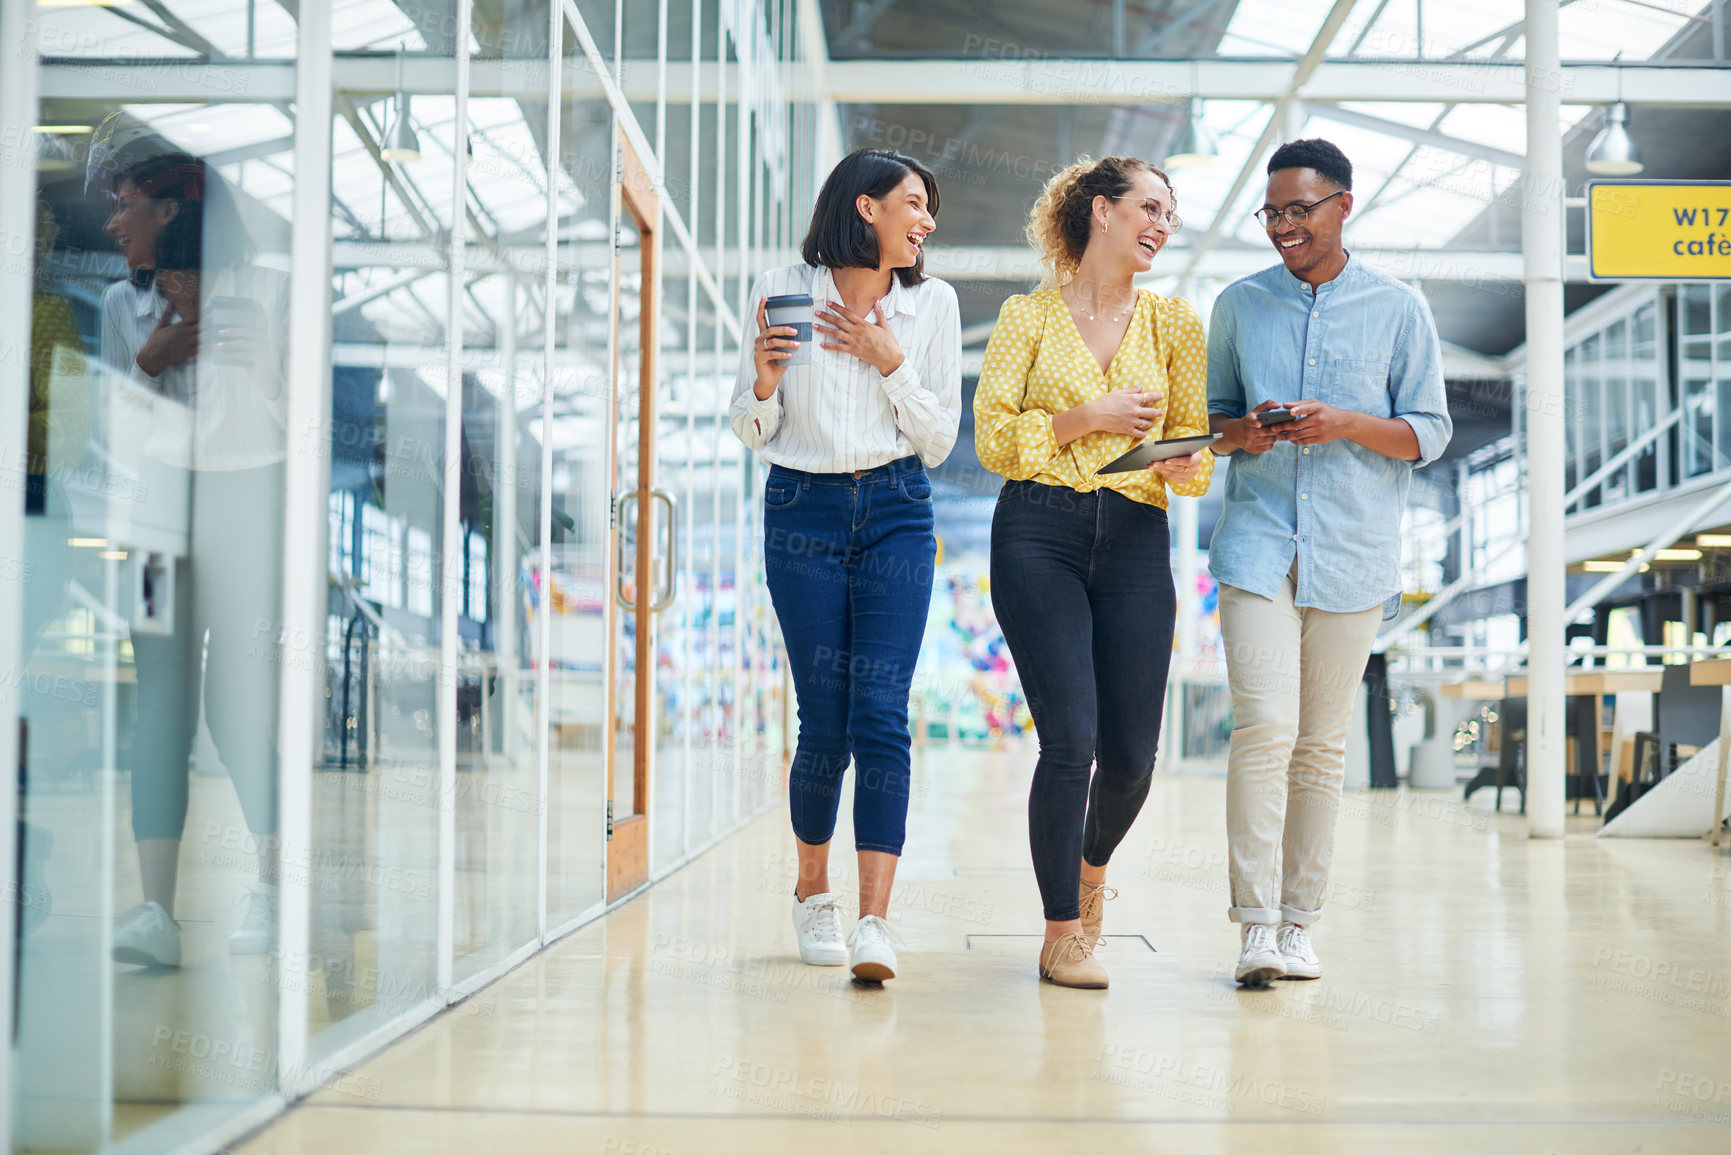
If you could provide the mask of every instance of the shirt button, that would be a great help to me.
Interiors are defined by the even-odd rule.
[[[1308,363],[1311,366],[1315,366],[1317,362],[1315,359],[1310,359]]]
[[[1317,318],[1320,316],[1319,311],[1313,311],[1312,316],[1313,318]]]
[[[1301,500],[1308,500],[1308,493],[1300,493]]]
[[[1298,535],[1294,534],[1296,535],[1292,535],[1292,540],[1295,541],[1295,542],[1299,540]]]
[[[1310,452],[1310,447],[1303,447],[1301,452],[1305,455],[1308,455]]]

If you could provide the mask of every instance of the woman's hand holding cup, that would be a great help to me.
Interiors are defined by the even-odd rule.
[[[770,326],[767,315],[766,300],[760,300],[756,318],[760,332],[753,345],[753,356],[756,374],[754,392],[759,400],[767,400],[776,390],[787,368],[788,361],[798,349],[797,330],[791,326]]]

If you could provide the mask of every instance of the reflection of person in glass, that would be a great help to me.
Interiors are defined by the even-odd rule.
[[[55,474],[82,455],[89,433],[89,395],[76,388],[56,388],[58,381],[83,377],[85,348],[70,301],[53,291],[48,261],[59,236],[59,223],[46,200],[37,200],[35,256],[37,283],[32,302],[25,496],[26,556],[31,559],[31,572],[24,584],[23,661],[32,664],[51,619],[59,613],[73,571],[68,549],[68,505],[61,478]],[[56,730],[78,732],[77,709],[54,695],[26,691],[20,711],[21,737],[18,773],[18,854],[21,868],[20,934],[29,934],[45,921],[51,900],[43,883],[43,864],[53,848],[53,835],[47,828],[27,822],[30,773],[43,773],[54,761],[55,741],[42,739]],[[50,645],[46,661],[64,660]]]
[[[102,357],[137,385],[187,407],[191,436],[167,441],[160,453],[191,472],[186,556],[176,561],[171,632],[132,636],[138,684],[137,718],[132,747],[131,801],[144,901],[121,918],[113,938],[115,960],[146,965],[180,965],[182,932],[173,915],[180,846],[189,806],[189,760],[198,728],[201,681],[204,720],[237,793],[246,829],[224,821],[201,821],[199,859],[221,864],[256,854],[258,882],[227,945],[236,954],[263,954],[274,946],[277,871],[276,818],[276,713],[282,651],[277,644],[284,459],[284,354],[279,326],[286,313],[286,281],[278,274],[249,265],[248,237],[228,187],[202,161],[148,137],[104,158],[113,210],[107,226],[133,274],[108,289],[102,303]]]

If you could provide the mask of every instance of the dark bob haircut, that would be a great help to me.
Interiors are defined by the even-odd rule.
[[[859,149],[841,160],[825,181],[817,197],[810,225],[801,247],[801,255],[807,265],[833,268],[879,268],[880,254],[875,231],[859,214],[855,201],[862,194],[881,201],[910,174],[917,174],[925,186],[928,210],[935,219],[939,208],[939,189],[935,175],[915,158],[888,149]],[[903,287],[914,287],[924,280],[922,251],[913,266],[893,270]]]
[[[1266,172],[1270,174],[1286,168],[1309,168],[1346,191],[1352,189],[1352,164],[1335,144],[1320,138],[1310,138],[1291,141],[1280,146],[1269,159]]]
[[[187,270],[203,267],[203,237],[208,174],[203,162],[188,153],[169,151],[134,158],[113,178],[112,189],[116,192],[127,183],[134,185],[139,195],[154,201],[175,203],[178,211],[162,230],[156,241],[156,266],[160,269]]]

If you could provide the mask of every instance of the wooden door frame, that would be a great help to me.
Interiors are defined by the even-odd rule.
[[[618,134],[620,153],[620,203],[639,231],[640,283],[637,476],[635,485],[636,529],[633,614],[635,619],[633,782],[633,814],[613,816],[614,776],[618,767],[617,728],[609,718],[610,752],[607,777],[609,826],[606,860],[606,901],[611,902],[648,881],[649,869],[650,762],[656,723],[654,619],[652,582],[654,573],[653,490],[655,482],[656,321],[659,303],[658,237],[659,207],[657,190],[627,138]],[[617,282],[622,274],[621,255],[615,246],[614,273]],[[613,638],[618,638],[617,604],[611,613]],[[624,533],[624,511],[621,507],[614,533]],[[618,381],[618,345],[615,341],[614,382]],[[613,324],[620,322],[615,308]]]

